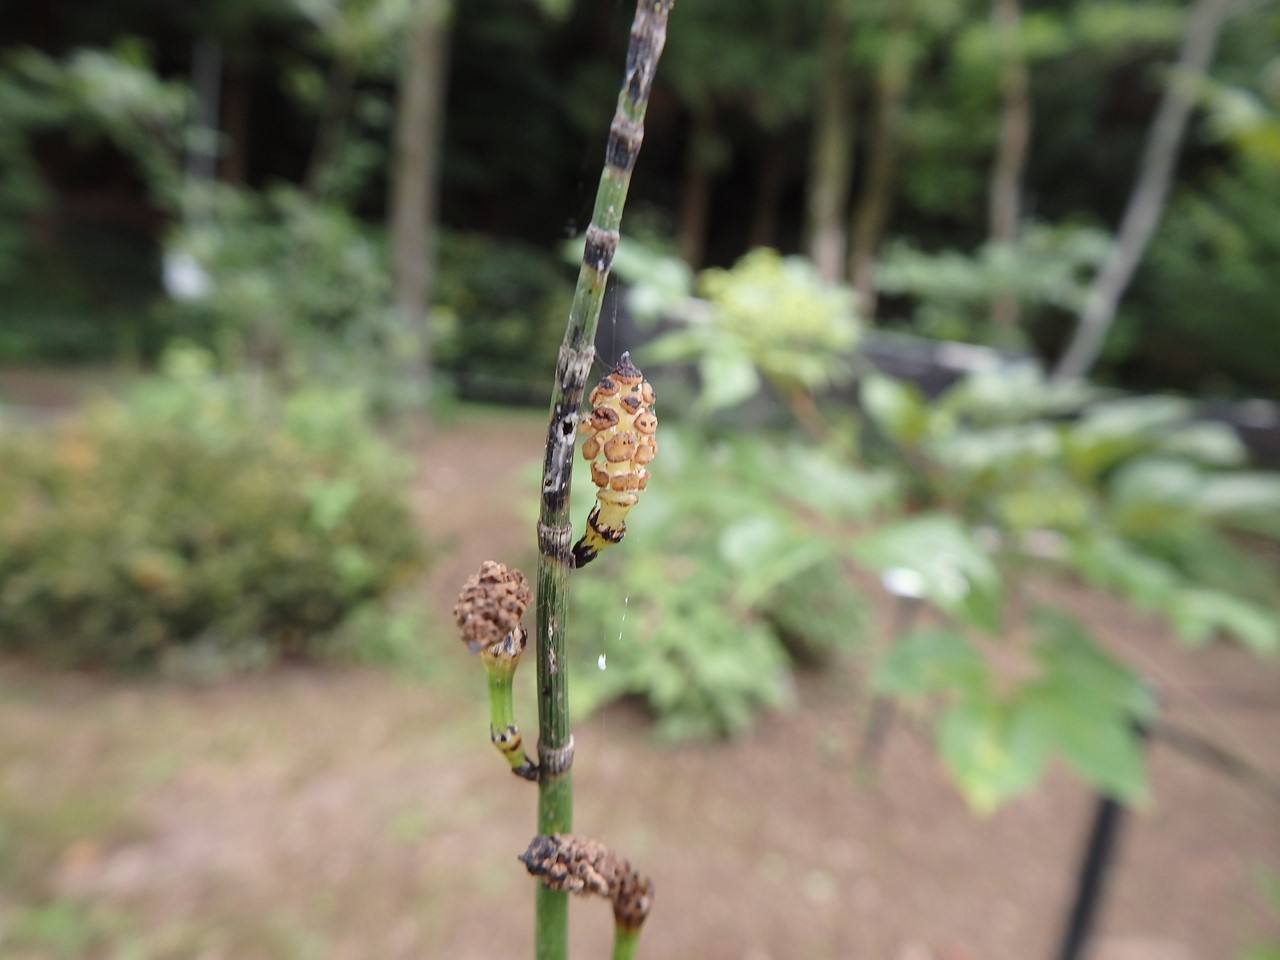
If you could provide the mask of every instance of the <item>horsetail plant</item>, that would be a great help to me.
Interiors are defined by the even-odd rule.
[[[631,27],[624,79],[610,127],[605,160],[590,225],[586,232],[583,259],[557,364],[546,439],[537,534],[539,551],[536,617],[537,688],[539,719],[539,772],[538,835],[547,836],[572,832],[572,774],[573,746],[568,705],[566,640],[569,572],[577,565],[570,547],[571,529],[569,503],[574,445],[586,381],[595,357],[594,342],[603,295],[619,238],[619,229],[631,176],[643,139],[643,122],[657,66],[665,42],[667,23],[673,0],[639,0]],[[567,956],[568,893],[540,883],[536,894],[535,951],[536,960],[564,960]]]
[[[568,892],[596,892],[612,900],[615,918],[614,960],[634,958],[640,928],[652,903],[653,885],[621,858],[597,842],[572,835],[572,767],[574,748],[568,708],[566,641],[569,573],[624,537],[626,516],[648,483],[646,466],[656,454],[654,392],[627,354],[591,393],[592,413],[581,429],[598,496],[583,536],[572,549],[569,504],[574,449],[586,382],[595,358],[594,342],[602,300],[619,238],[619,228],[631,176],[643,139],[643,122],[673,0],[639,0],[630,33],[625,75],[610,128],[605,160],[572,305],[557,362],[545,448],[537,536],[538,543],[536,659],[539,730],[536,764],[525,755],[512,704],[512,681],[528,635],[520,622],[531,596],[524,574],[488,560],[464,586],[453,613],[469,649],[480,654],[489,679],[491,739],[518,776],[539,783],[537,836],[521,859],[539,882],[535,904],[535,960],[568,960]]]

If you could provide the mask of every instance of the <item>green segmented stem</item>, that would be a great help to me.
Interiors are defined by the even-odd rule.
[[[490,710],[490,729],[491,741],[507,760],[515,774],[525,779],[536,780],[538,776],[537,765],[525,755],[521,736],[515,717],[513,698],[513,683],[517,661],[505,660],[486,662]]]
[[[594,358],[594,338],[632,171],[643,139],[643,121],[658,61],[665,43],[667,22],[673,0],[639,0],[630,33],[625,75],[610,128],[606,155],[573,301],[558,359],[546,440],[538,527],[537,620],[536,635],[540,765],[538,827],[539,834],[568,833],[572,828],[572,746],[567,689],[566,629],[568,608],[568,576],[572,567],[569,499],[575,438],[583,396]],[[568,955],[568,894],[538,886],[536,903],[535,955],[538,960],[565,960]]]
[[[639,929],[629,928],[619,925],[615,927],[615,936],[612,960],[634,960],[638,946],[639,934]]]

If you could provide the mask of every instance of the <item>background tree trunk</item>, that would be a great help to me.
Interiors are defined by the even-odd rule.
[[[750,248],[774,246],[776,242],[778,218],[787,166],[786,141],[781,133],[772,133],[764,143],[760,156],[752,218],[748,234],[748,244]]]
[[[876,309],[875,262],[892,204],[900,118],[910,80],[911,66],[909,0],[900,0],[899,13],[886,44],[877,76],[866,171],[850,225],[849,275],[857,294],[859,310],[864,319],[872,319]]]
[[[715,164],[711,155],[716,134],[715,112],[709,105],[695,111],[685,158],[684,172],[679,204],[679,218],[677,230],[677,247],[680,255],[692,270],[698,270],[704,261],[706,240],[710,219]]]
[[[832,3],[823,38],[823,67],[817,93],[807,200],[807,226],[809,253],[821,277],[828,282],[838,282],[844,278],[846,247],[845,217],[852,170],[854,134],[849,73],[847,67],[847,24],[838,3]]]
[[[1129,285],[1163,213],[1180,148],[1194,102],[1194,94],[1187,77],[1204,73],[1209,67],[1231,5],[1230,0],[1199,0],[1190,11],[1173,76],[1169,77],[1147,139],[1134,186],[1120,224],[1107,255],[1089,291],[1071,343],[1053,374],[1056,379],[1074,379],[1084,377],[1094,365],[1114,319],[1119,300]]]
[[[1011,246],[1017,243],[1021,216],[1020,203],[1032,121],[1028,71],[1020,40],[1021,16],[1019,0],[994,0],[992,12],[993,28],[1001,58],[1000,96],[1001,100],[997,148],[992,169],[989,198],[989,234],[992,244]],[[998,331],[1010,331],[1018,325],[1019,309],[1016,295],[1010,290],[998,290],[993,298],[991,320]]]
[[[242,186],[246,180],[247,166],[250,149],[250,128],[252,88],[252,76],[246,67],[229,63],[225,73],[223,89],[222,149],[219,154],[218,177],[221,182]]]
[[[430,387],[430,353],[427,319],[434,279],[440,149],[447,68],[449,0],[422,0],[416,21],[406,39],[406,56],[398,95],[390,203],[390,229],[392,253],[393,303],[398,322],[416,335],[404,339],[413,344],[412,355],[402,358],[406,372],[426,393]]]

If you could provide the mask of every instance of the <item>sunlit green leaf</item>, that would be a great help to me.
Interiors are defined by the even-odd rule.
[[[895,641],[890,651],[876,668],[872,681],[873,687],[881,692],[905,696],[923,694],[940,690],[961,690],[976,694],[984,690],[987,680],[987,665],[959,631],[937,627],[917,629]]]
[[[1078,570],[1092,583],[1119,591],[1138,606],[1144,608],[1164,608],[1180,584],[1181,579],[1170,565],[1139,550],[1120,538],[1097,536],[1076,544],[1072,558]]]
[[[1002,803],[1031,789],[1044,773],[1047,753],[1035,730],[1020,722],[1020,718],[1004,705],[993,701],[977,703],[959,703],[942,715],[937,726],[938,748],[944,764],[970,805],[977,813],[991,813]]]
[[[861,561],[882,574],[890,569],[905,569],[919,573],[925,597],[944,610],[960,615],[986,629],[996,629],[999,622],[1002,591],[1000,576],[993,562],[967,529],[953,516],[945,514],[924,514],[884,527],[864,537],[855,547],[855,554]]]
[[[926,428],[928,410],[923,397],[914,386],[905,382],[878,375],[863,377],[860,387],[860,400],[865,411],[890,440],[896,443],[913,444],[921,438]]]
[[[1199,646],[1208,643],[1220,631],[1259,653],[1273,653],[1280,649],[1280,619],[1269,609],[1218,590],[1186,588],[1175,597],[1169,609],[1169,616],[1179,637],[1191,645]]]
[[[760,388],[760,379],[755,367],[747,357],[727,352],[719,352],[703,356],[699,361],[699,369],[702,380],[701,404],[711,411],[733,406],[752,397]]]

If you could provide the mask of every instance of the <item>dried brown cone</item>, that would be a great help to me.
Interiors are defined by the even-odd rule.
[[[653,901],[654,889],[652,880],[642,875],[632,867],[628,861],[620,859],[617,885],[612,898],[615,921],[618,926],[627,930],[639,930],[647,917]]]
[[[494,561],[484,561],[475,575],[468,579],[461,591],[453,612],[462,637],[472,652],[483,650],[497,654],[504,651],[504,644],[517,656],[523,650],[525,634],[519,622],[534,596],[523,573]]]
[[[627,860],[595,840],[570,834],[554,834],[535,837],[524,854],[519,857],[531,874],[539,878],[547,888],[585,895],[596,894],[612,901],[616,924],[628,930],[638,930],[648,915],[653,896],[653,881],[638,873]]]

